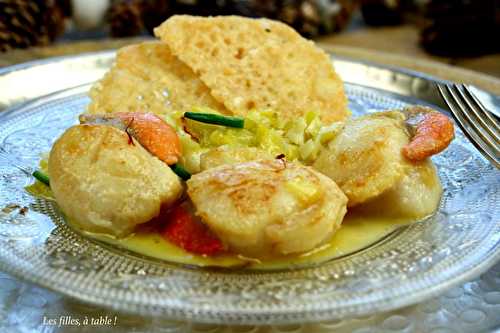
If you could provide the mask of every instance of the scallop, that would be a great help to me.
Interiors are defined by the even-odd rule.
[[[335,182],[311,168],[295,163],[274,159],[218,166],[195,175],[187,182],[189,196],[195,206],[196,212],[207,225],[233,252],[255,258],[265,258],[270,256],[300,253],[311,250],[329,239],[340,226],[346,211],[347,199]]]
[[[422,219],[434,213],[437,209],[439,205],[442,193],[442,187],[435,167],[429,158],[421,162],[414,163],[407,171],[403,178],[393,187],[379,196],[363,204],[356,208],[364,212],[381,216],[406,217],[417,219]]]
[[[119,237],[127,235],[138,225],[146,222],[159,215],[161,209],[172,204],[181,196],[183,188],[180,180],[166,164],[146,151],[136,140],[117,128],[103,125],[78,125],[70,128],[56,141],[49,155],[49,174],[53,193],[59,206],[72,223],[85,231],[110,234]]]
[[[376,113],[351,120],[346,123],[342,132],[337,135],[320,153],[313,166],[317,170],[326,175],[336,182],[349,199],[348,206],[355,206],[378,196],[396,185],[404,176],[408,167],[411,163],[405,159],[401,152],[402,147],[409,143],[409,136],[404,123],[404,116],[397,112]]]

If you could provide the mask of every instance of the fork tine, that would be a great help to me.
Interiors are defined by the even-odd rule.
[[[446,85],[447,90],[452,97],[454,102],[456,105],[455,113],[459,114],[459,118],[462,122],[462,125],[465,125],[467,131],[471,136],[475,138],[476,144],[480,145],[489,158],[494,160],[494,165],[500,165],[499,158],[499,150],[497,145],[491,141],[489,137],[485,135],[483,131],[472,118],[468,109],[455,91],[459,89],[453,85]]]
[[[462,84],[462,86],[464,90],[470,97],[475,103],[485,114],[488,119],[493,125],[497,131],[500,131],[500,126],[498,122],[498,118],[494,118],[490,112],[486,109],[482,103],[470,89],[468,85]]]
[[[484,133],[484,128],[478,126],[477,122],[473,119],[471,115],[472,111],[469,111],[467,104],[466,106],[460,96],[460,90],[457,85],[448,85],[447,88],[450,93],[459,107],[462,113],[467,119],[469,126],[473,128],[475,132],[487,145],[493,149],[496,154],[498,154],[499,150],[496,143],[492,141],[490,136],[489,136]]]
[[[498,134],[500,131],[500,127],[495,120],[491,117],[489,113],[480,102],[476,97],[468,88],[465,84],[461,84],[462,89],[455,85],[456,90],[458,90],[463,99],[471,109],[477,119],[488,133],[490,134],[497,143],[500,143],[500,135]]]
[[[495,167],[500,168],[500,163],[497,157],[493,154],[489,150],[485,144],[477,135],[470,126],[468,126],[467,120],[463,116],[461,110],[457,103],[449,92],[449,87],[445,84],[439,84],[438,82],[437,87],[441,95],[445,101],[458,124],[471,143],[489,160],[493,163]]]

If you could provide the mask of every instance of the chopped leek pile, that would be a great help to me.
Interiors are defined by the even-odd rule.
[[[243,120],[236,117],[228,117],[220,114],[214,110],[204,107],[198,107],[188,113],[189,119],[181,112],[175,112],[165,116],[165,120],[177,130],[182,145],[183,153],[181,164],[188,172],[193,173],[200,172],[200,155],[213,148],[221,146],[246,147],[255,147],[266,151],[274,155],[284,154],[288,161],[297,160],[307,165],[312,164],[316,158],[321,148],[334,138],[342,128],[342,123],[334,123],[327,126],[323,125],[317,113],[309,112],[303,117],[288,121],[280,119],[277,113],[269,110],[265,111],[251,111]],[[238,126],[224,126],[226,121],[234,121],[235,118],[238,122]]]

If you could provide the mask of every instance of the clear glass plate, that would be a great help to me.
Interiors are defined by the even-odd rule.
[[[25,279],[84,301],[134,313],[160,315],[176,319],[194,319],[201,322],[253,324],[302,322],[342,318],[383,311],[421,301],[482,272],[500,258],[500,172],[487,163],[460,132],[447,150],[434,159],[445,190],[438,213],[425,221],[401,229],[369,249],[310,268],[267,272],[218,270],[186,267],[147,258],[84,238],[66,225],[57,205],[51,201],[36,199],[27,193],[23,188],[33,180],[13,165],[14,163],[36,167],[42,153],[49,151],[54,140],[68,127],[75,123],[88,102],[86,85],[41,98],[0,114],[0,144],[9,154],[8,158],[0,159],[0,232],[0,268]],[[346,88],[354,115],[401,107],[410,103],[424,102],[374,89],[347,84]],[[28,207],[28,211],[2,209],[12,204]]]

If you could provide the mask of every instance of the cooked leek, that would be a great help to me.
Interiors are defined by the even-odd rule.
[[[189,112],[185,112],[184,115],[185,118],[201,122],[210,124],[226,126],[226,127],[243,128],[244,126],[244,119],[239,117],[225,116],[216,114],[206,113]]]
[[[191,174],[181,166],[177,164],[175,164],[170,166],[173,172],[177,174],[181,179],[185,180],[185,181],[190,179],[191,178]]]
[[[39,170],[37,170],[32,173],[32,174],[37,180],[43,183],[48,186],[50,186],[50,181],[48,175]]]

